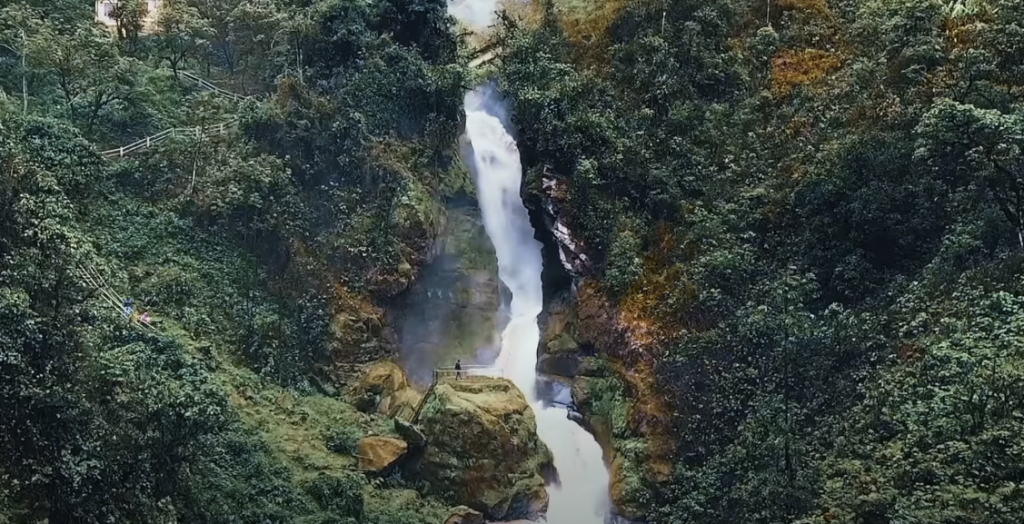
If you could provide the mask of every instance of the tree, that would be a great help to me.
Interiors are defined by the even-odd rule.
[[[165,0],[161,5],[156,26],[157,30],[157,44],[159,56],[168,63],[176,77],[181,68],[188,59],[200,57],[207,49],[210,41],[214,34],[208,20],[202,17],[198,9],[192,6],[185,0]]]

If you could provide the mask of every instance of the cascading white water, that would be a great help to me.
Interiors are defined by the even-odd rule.
[[[496,366],[523,392],[536,414],[539,436],[552,452],[560,482],[547,487],[550,500],[547,516],[549,524],[603,524],[609,509],[609,475],[603,461],[602,450],[592,435],[579,425],[568,419],[564,409],[543,406],[536,394],[536,371],[539,331],[537,317],[543,306],[541,245],[534,237],[528,214],[520,195],[522,172],[517,144],[503,124],[504,107],[495,90],[486,84],[467,94],[464,101],[466,128],[472,151],[471,163],[485,229],[496,251],[500,279],[511,292],[510,320],[502,334],[502,346]]]

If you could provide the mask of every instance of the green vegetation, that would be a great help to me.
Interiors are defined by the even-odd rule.
[[[336,394],[351,364],[391,352],[382,332],[380,305],[406,287],[431,243],[437,207],[463,182],[451,182],[465,68],[443,2],[394,0],[368,4],[343,0],[165,0],[154,28],[145,31],[141,0],[119,3],[113,31],[94,24],[90,3],[64,1],[5,2],[0,9],[0,521],[13,523],[174,522],[433,523],[444,518],[444,505],[404,489],[399,482],[368,482],[358,468],[354,443],[364,434],[393,434],[390,419],[360,413]],[[189,129],[227,122],[224,134],[183,133],[122,159],[107,159],[98,154],[173,127]],[[128,295],[155,320],[152,330],[122,317],[120,300]],[[243,100],[206,91],[187,79],[188,71],[250,98]]]
[[[528,179],[537,180],[544,169],[569,181],[564,217],[598,266],[582,288],[579,306],[589,313],[609,299],[624,335],[597,340],[598,351],[622,361],[630,407],[627,439],[641,434],[648,440],[645,509],[658,523],[1011,523],[1024,513],[1021,369],[1022,232],[1020,189],[1024,183],[1024,3],[1008,0],[953,2],[933,0],[692,0],[668,1],[595,2],[601,7],[582,9],[574,2],[540,2],[535,21],[504,20],[499,81],[512,102]],[[674,465],[661,475],[658,464]]]

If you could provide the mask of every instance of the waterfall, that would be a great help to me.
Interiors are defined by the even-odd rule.
[[[551,524],[603,524],[609,511],[609,474],[603,462],[602,450],[592,435],[579,425],[568,419],[565,409],[543,406],[537,394],[537,352],[540,335],[537,318],[543,307],[541,245],[534,237],[534,232],[520,194],[522,172],[517,144],[509,132],[508,120],[504,104],[493,85],[484,85],[465,95],[466,130],[472,152],[469,164],[473,174],[485,229],[494,247],[498,259],[499,277],[511,293],[510,320],[502,334],[501,350],[496,365],[523,392],[536,414],[539,437],[552,452],[559,482],[546,487],[550,498],[546,521]]]

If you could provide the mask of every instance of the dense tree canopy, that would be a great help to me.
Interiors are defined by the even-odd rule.
[[[352,461],[327,449],[322,433],[363,434],[369,419],[329,394],[332,380],[344,380],[337,365],[386,353],[376,302],[403,290],[424,248],[451,169],[464,73],[453,23],[440,2],[363,3],[344,0],[165,0],[151,26],[144,1],[119,2],[113,29],[94,24],[91,6],[80,2],[0,2],[0,458],[0,522],[90,523],[95,522],[432,522],[440,518],[436,502],[394,497],[402,480],[368,486]],[[175,128],[164,142],[116,161],[97,153]],[[125,295],[159,321],[151,329],[120,315]],[[298,434],[279,399],[298,397],[306,424]],[[189,75],[198,75],[248,99],[205,90]],[[296,441],[309,448],[299,462]]]
[[[1022,354],[1013,339],[1020,298],[1022,133],[1024,86],[1021,70],[1022,3],[1009,1],[857,0],[756,2],[715,0],[698,2],[608,2],[588,12],[557,1],[533,24],[506,19],[500,70],[503,89],[511,96],[533,181],[545,169],[568,181],[568,224],[600,263],[595,278],[625,313],[639,308],[648,342],[625,359],[631,376],[652,368],[657,389],[632,391],[635,403],[653,391],[668,391],[675,468],[668,479],[647,471],[649,517],[663,523],[754,523],[1013,522],[1021,512],[1018,389]]]

